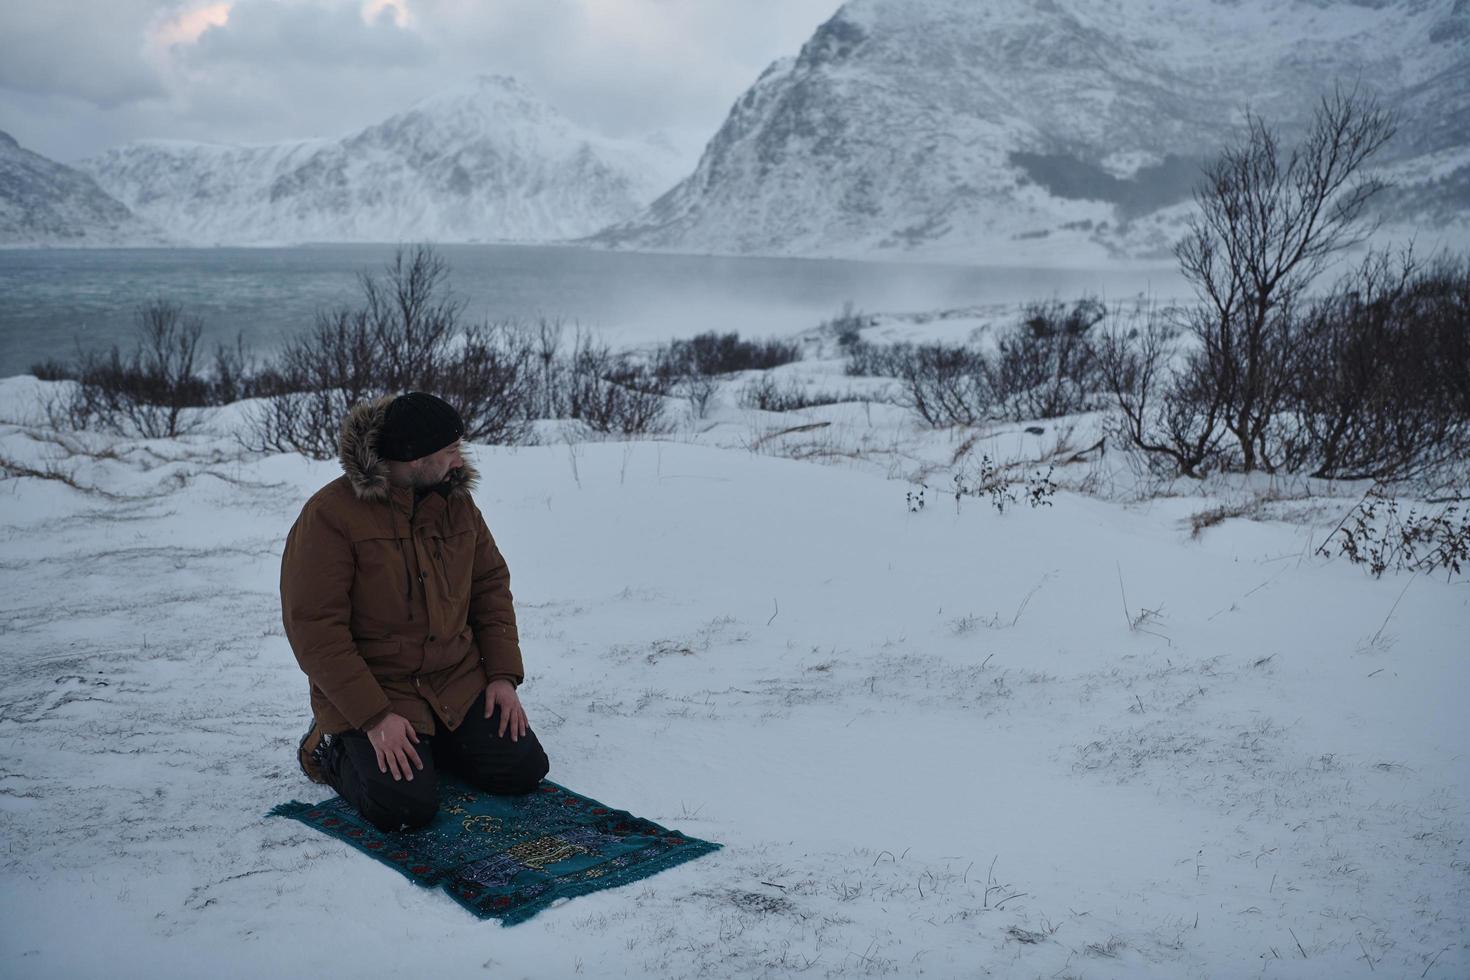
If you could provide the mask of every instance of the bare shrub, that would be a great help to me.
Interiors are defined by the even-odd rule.
[[[1280,459],[1272,428],[1290,387],[1292,316],[1303,294],[1333,255],[1363,239],[1369,231],[1358,223],[1370,199],[1385,185],[1360,173],[1364,164],[1396,132],[1394,118],[1371,98],[1339,90],[1320,102],[1305,139],[1287,155],[1280,149],[1276,133],[1259,117],[1248,113],[1245,142],[1226,148],[1205,173],[1187,233],[1174,250],[1182,272],[1200,297],[1201,307],[1187,324],[1200,343],[1188,369],[1196,381],[1218,389],[1205,400],[1224,404],[1217,421],[1235,442],[1235,462],[1243,471],[1276,469]]]
[[[831,319],[823,322],[820,329],[834,337],[840,350],[849,351],[861,342],[861,330],[873,324],[873,318],[863,314],[856,309],[851,300],[845,302],[840,312]]]
[[[538,339],[535,333],[513,323],[474,324],[461,332],[458,348],[443,369],[440,389],[456,406],[464,419],[466,437],[472,441],[491,444],[514,444],[523,440],[527,427],[528,407],[535,403],[537,395],[535,364]]]
[[[707,332],[688,339],[676,339],[658,347],[651,355],[651,371],[663,384],[664,391],[675,391],[689,400],[696,417],[704,418],[719,387],[715,377],[750,370],[767,370],[802,359],[801,348],[797,343],[776,340],[754,341],[742,340],[736,332],[722,334]]]
[[[581,420],[598,432],[628,434],[653,434],[666,431],[669,425],[663,417],[664,401],[673,383],[660,375],[651,367],[624,354],[613,354],[606,345],[583,333],[578,338],[571,359],[569,373],[570,417]]]
[[[344,309],[318,313],[311,333],[288,339],[272,366],[275,390],[250,416],[247,446],[262,451],[295,452],[321,460],[336,456],[338,428],[352,405],[390,391],[383,377],[383,364],[366,311]]]
[[[553,419],[567,417],[570,405],[569,366],[560,353],[565,324],[561,319],[540,318],[535,326],[533,353],[537,373],[536,394],[529,408],[534,418]]]
[[[1056,418],[1099,407],[1100,375],[1092,330],[1105,316],[1106,308],[1095,298],[1084,298],[1069,306],[1057,300],[1027,304],[1020,323],[999,339],[998,355],[987,371],[991,393],[1006,415],[1015,420]]]
[[[406,251],[400,248],[381,276],[359,275],[363,298],[358,314],[364,319],[378,350],[383,385],[390,391],[425,390],[446,390],[441,376],[452,362],[448,347],[459,332],[463,304],[449,291],[447,263],[431,248],[423,245]]]
[[[877,345],[858,340],[848,348],[845,373],[851,376],[894,378],[901,382],[900,402],[914,411],[928,424],[936,428],[951,425],[973,425],[999,416],[992,385],[994,369],[981,353],[971,348],[934,343],[924,344],[900,343]]]
[[[719,375],[751,370],[767,370],[800,360],[802,355],[800,346],[796,343],[772,339],[761,341],[742,340],[736,332],[722,334],[707,332],[688,339],[676,339],[661,347],[652,358],[660,373],[670,378],[694,375]]]
[[[28,370],[31,375],[42,381],[74,380],[76,373],[74,367],[54,358],[49,358],[42,361],[32,363]]]
[[[77,383],[47,409],[54,425],[78,429],[94,429],[147,438],[176,437],[198,425],[199,415],[188,411],[212,404],[209,381],[196,371],[202,323],[197,317],[187,316],[179,305],[161,298],[147,302],[136,312],[137,338],[132,352],[125,356],[116,344],[105,354],[79,350],[75,366],[68,373]]]
[[[674,390],[689,401],[695,417],[701,419],[706,418],[719,388],[719,382],[711,375],[689,375],[677,380]]]
[[[469,437],[482,442],[516,442],[522,435],[537,394],[533,378],[540,337],[509,324],[466,326],[461,321],[463,307],[447,287],[448,267],[430,247],[420,246],[398,251],[380,276],[361,274],[362,303],[319,313],[312,331],[287,342],[258,385],[270,394],[251,417],[247,446],[263,451],[292,451],[323,460],[335,455],[339,423],[354,404],[384,394],[415,390],[433,391],[460,410]]]
[[[742,388],[739,395],[739,404],[744,408],[780,413],[855,400],[854,396],[823,392],[810,392],[806,385],[795,379],[788,379],[784,385],[769,375],[763,375]]]
[[[927,423],[936,428],[948,425],[974,425],[993,417],[993,401],[986,362],[978,352],[964,347],[952,347],[939,344],[925,344],[892,351],[896,376],[902,382],[904,402]]]
[[[1021,321],[1000,339],[997,357],[989,358],[974,348],[941,344],[871,344],[857,339],[846,346],[845,374],[853,376],[896,378],[903,383],[904,402],[931,426],[971,425],[1002,418],[1018,420],[1057,417],[1097,408],[1105,401],[1103,376],[1093,331],[1107,312],[1095,299],[1083,299],[1069,306],[1057,301],[1034,303],[1024,308]]]
[[[848,376],[896,378],[900,376],[903,364],[913,354],[913,345],[909,343],[874,344],[860,339],[847,346],[844,371]]]
[[[1112,318],[1097,347],[1100,376],[1117,409],[1113,428],[1123,444],[1140,448],[1149,462],[1162,462],[1184,476],[1199,477],[1221,465],[1220,447],[1226,434],[1221,422],[1227,406],[1219,385],[1215,384],[1210,361],[1192,355],[1178,369],[1174,365],[1178,330],[1162,312],[1152,308],[1141,308]]]
[[[1429,269],[1419,269],[1409,254],[1397,258],[1373,253],[1305,311],[1292,333],[1293,379],[1281,437],[1286,464],[1325,478],[1382,480],[1412,478],[1470,455],[1470,404],[1464,396],[1470,385],[1470,267],[1463,261],[1442,261]]]
[[[210,391],[209,400],[212,405],[225,405],[261,394],[262,376],[258,370],[254,356],[245,343],[242,333],[237,333],[234,345],[217,344],[209,380]]]

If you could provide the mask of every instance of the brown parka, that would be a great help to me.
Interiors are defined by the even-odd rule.
[[[391,711],[405,717],[419,734],[434,734],[437,723],[455,730],[489,681],[502,677],[518,685],[524,676],[507,566],[470,495],[478,475],[468,463],[450,474],[444,485],[417,498],[413,489],[392,486],[387,465],[375,448],[391,396],[357,405],[343,422],[338,454],[345,474],[310,497],[288,535],[282,559],[281,593],[284,630],[310,685],[311,708],[323,732],[370,728]]]

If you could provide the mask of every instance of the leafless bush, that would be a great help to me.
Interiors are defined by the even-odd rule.
[[[47,408],[54,425],[75,429],[94,429],[147,438],[176,437],[198,425],[199,415],[188,411],[212,404],[210,382],[196,371],[202,325],[198,318],[185,315],[180,305],[160,298],[144,304],[136,313],[137,339],[132,352],[126,356],[116,344],[105,354],[79,350],[75,366],[68,372],[77,382]]]
[[[1105,308],[1097,299],[1085,298],[1068,306],[1057,300],[1026,305],[1021,322],[999,340],[998,356],[988,369],[989,390],[1006,415],[1015,420],[1054,418],[1098,408],[1101,382],[1092,330],[1105,317]]]
[[[1096,299],[1084,299],[1068,305],[1056,301],[1033,303],[1024,308],[1021,321],[1000,340],[998,355],[991,359],[973,348],[940,344],[870,344],[854,337],[846,346],[845,372],[851,376],[891,377],[902,381],[906,404],[931,426],[970,425],[1001,418],[1024,419],[1058,417],[1098,407],[1105,398],[1093,330],[1107,312]]]
[[[665,431],[668,425],[663,415],[664,401],[672,386],[670,379],[661,376],[651,367],[624,354],[614,355],[606,345],[585,334],[579,336],[571,357],[569,373],[569,417],[582,420],[598,433],[649,434]]]
[[[335,455],[339,423],[354,404],[387,393],[415,390],[434,391],[461,411],[468,437],[485,443],[517,442],[533,412],[536,390],[534,374],[539,336],[511,325],[463,325],[461,304],[448,289],[448,266],[427,246],[398,251],[380,276],[361,275],[362,303],[318,314],[312,332],[288,341],[264,374],[269,395],[251,418],[247,445],[263,451],[295,451],[321,460]]]
[[[902,382],[905,402],[927,423],[936,428],[948,425],[974,425],[993,417],[993,399],[984,358],[974,350],[937,344],[925,344],[893,351],[897,378]]]
[[[861,330],[865,327],[872,325],[874,319],[859,312],[851,301],[846,301],[838,314],[831,319],[823,322],[821,329],[835,338],[840,350],[849,351],[861,342]]]
[[[1226,434],[1221,421],[1227,406],[1208,357],[1195,352],[1185,357],[1183,365],[1174,366],[1179,331],[1166,314],[1154,308],[1140,308],[1112,317],[1097,347],[1099,374],[1116,407],[1115,428],[1122,444],[1140,448],[1149,462],[1164,462],[1185,476],[1198,477],[1221,466],[1221,446]]]
[[[544,419],[567,418],[570,404],[569,366],[560,353],[565,326],[560,319],[540,318],[534,331],[533,361],[537,372],[536,395],[531,406],[532,416]]]
[[[31,375],[42,381],[75,380],[75,368],[53,357],[42,361],[32,363],[28,370]]]
[[[720,384],[712,375],[687,375],[676,382],[674,390],[689,401],[696,418],[702,419],[706,418]]]
[[[801,348],[795,343],[775,340],[747,341],[734,332],[723,334],[707,332],[688,339],[676,339],[657,348],[650,357],[651,371],[667,391],[675,391],[689,400],[697,418],[704,418],[720,385],[715,379],[721,375],[750,370],[766,370],[801,359]]]
[[[1236,462],[1242,470],[1275,470],[1281,462],[1273,428],[1289,394],[1292,367],[1291,326],[1299,300],[1333,255],[1363,239],[1369,231],[1358,223],[1370,199],[1384,187],[1383,182],[1360,175],[1363,164],[1395,134],[1394,117],[1370,98],[1340,91],[1321,101],[1305,139],[1288,154],[1281,151],[1275,132],[1259,117],[1248,113],[1245,142],[1227,147],[1205,173],[1205,180],[1195,194],[1197,209],[1175,253],[1184,276],[1196,289],[1202,305],[1187,325],[1200,343],[1189,368],[1194,384],[1206,384],[1217,390],[1201,397],[1225,409],[1209,419],[1225,429],[1235,444]]]
[[[272,366],[276,389],[250,417],[247,446],[261,451],[296,452],[320,460],[336,456],[338,428],[351,406],[391,390],[384,379],[383,357],[373,335],[373,327],[364,310],[343,309],[318,313],[312,332],[288,340]]]
[[[783,384],[767,373],[750,382],[741,389],[738,402],[743,408],[774,412],[786,412],[824,405],[838,404],[856,399],[852,396],[825,392],[810,392],[806,385],[796,379],[789,379]]]
[[[859,339],[846,347],[845,373],[849,376],[899,378],[906,359],[913,356],[914,347],[911,343],[874,344]]]
[[[722,334],[707,332],[688,339],[676,339],[658,349],[652,359],[658,373],[670,379],[694,375],[719,375],[751,370],[767,370],[800,360],[801,348],[797,343],[775,340],[754,341],[742,340],[737,332]]]
[[[1270,401],[1270,412],[1256,411],[1258,427],[1252,429],[1255,467],[1332,479],[1404,480],[1434,475],[1470,456],[1470,290],[1470,265],[1463,259],[1443,259],[1423,269],[1406,255],[1395,258],[1376,252],[1340,279],[1328,293],[1279,316],[1258,360],[1278,375],[1270,384],[1256,383],[1258,407]],[[1181,339],[1171,316],[1143,310],[1130,316],[1111,316],[1097,347],[1100,373],[1117,409],[1113,425],[1122,442],[1145,450],[1148,459],[1179,474],[1198,477],[1212,471],[1250,467],[1228,418],[1236,405],[1234,384],[1222,382],[1236,372],[1218,345],[1200,342],[1196,321],[1186,320]]]
[[[465,422],[467,438],[478,443],[512,444],[522,441],[527,427],[528,407],[536,403],[538,378],[535,372],[537,334],[514,323],[472,325],[462,331],[458,348],[444,368],[440,389],[458,408]]]
[[[1326,296],[1309,305],[1292,332],[1292,384],[1280,425],[1281,456],[1287,468],[1305,470],[1318,477],[1381,480],[1411,478],[1470,456],[1470,297],[1470,267],[1462,260],[1419,269],[1408,254],[1396,260],[1380,252],[1370,255]]]
[[[244,342],[243,334],[237,334],[234,345],[220,344],[216,346],[210,378],[210,404],[224,405],[262,394],[260,385],[265,379],[258,369],[254,355]]]

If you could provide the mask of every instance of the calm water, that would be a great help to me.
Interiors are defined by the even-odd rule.
[[[849,300],[864,311],[909,311],[1093,294],[1122,299],[1144,291],[1170,293],[1178,281],[1171,269],[1143,272],[1008,269],[816,260],[706,257],[611,252],[565,247],[437,245],[450,267],[450,284],[473,320],[552,316],[595,329],[616,347],[717,330],[757,337],[791,334],[831,317]],[[378,271],[394,254],[392,245],[327,245],[274,248],[78,250],[0,250],[0,377],[24,373],[32,363],[48,358],[69,359],[79,342],[86,347],[131,346],[136,307],[155,296],[174,300],[204,320],[206,342],[231,341],[239,331],[257,352],[269,351],[288,335],[309,328],[317,311],[356,301],[358,273]]]

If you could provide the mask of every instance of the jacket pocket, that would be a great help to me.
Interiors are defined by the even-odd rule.
[[[416,665],[407,663],[407,658],[403,654],[402,640],[394,639],[359,639],[356,644],[359,653],[367,664],[374,677],[381,680],[411,676]]]
[[[429,542],[438,571],[443,578],[445,594],[457,602],[462,602],[467,598],[473,576],[475,535],[472,529],[458,533],[432,538]]]
[[[354,543],[355,570],[350,593],[354,614],[391,623],[407,618],[413,598],[413,582],[401,542],[395,538],[365,538]]]

